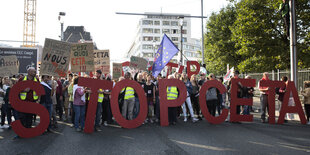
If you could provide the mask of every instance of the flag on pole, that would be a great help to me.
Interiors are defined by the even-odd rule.
[[[234,71],[234,67],[233,67],[229,70],[228,71],[224,78],[224,82],[231,80],[230,79],[233,75]]]
[[[154,63],[152,69],[152,75],[155,77],[159,76],[158,75],[167,64],[179,51],[179,50],[169,38],[165,33],[162,40],[162,41],[154,59]]]

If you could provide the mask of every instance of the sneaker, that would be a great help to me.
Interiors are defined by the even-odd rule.
[[[98,132],[103,131],[99,128],[101,127],[95,127],[95,131]]]
[[[184,122],[187,122],[187,117],[185,117],[184,120]]]
[[[310,121],[306,124],[310,125]]]
[[[9,125],[5,124],[4,126],[3,124],[3,128],[7,129],[8,127],[9,129]]]
[[[154,122],[151,118],[150,123],[154,123]]]
[[[77,131],[75,132],[81,132],[81,129],[79,128],[74,129]]]
[[[106,126],[108,126],[107,121],[104,121],[103,125]]]
[[[157,124],[159,121],[159,119],[156,118],[155,121]]]
[[[197,122],[199,119],[193,117],[192,120],[192,122]]]
[[[147,118],[144,122],[146,125],[148,122]]]
[[[14,138],[13,136],[13,140],[15,140],[20,139],[20,138],[17,134]]]

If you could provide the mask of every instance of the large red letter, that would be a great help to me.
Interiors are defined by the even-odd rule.
[[[194,74],[199,74],[200,68],[200,66],[198,62],[196,61],[187,61],[187,73],[189,78],[192,78],[190,77]],[[196,69],[193,73],[191,70],[191,65],[195,65],[196,67]]]
[[[14,109],[19,112],[30,113],[37,114],[40,118],[40,123],[34,128],[26,128],[22,125],[20,120],[17,120],[12,123],[12,128],[16,134],[20,136],[20,137],[27,138],[35,137],[41,135],[48,127],[50,122],[48,110],[43,106],[39,104],[32,102],[24,101],[20,100],[19,95],[19,93],[27,88],[29,88],[37,93],[38,96],[44,95],[45,93],[44,89],[41,85],[40,83],[31,81],[21,81],[16,84],[11,88],[9,98],[11,104]]]
[[[113,83],[110,81],[96,79],[86,78],[79,78],[78,86],[84,86],[90,88],[92,92],[90,95],[90,98],[87,110],[87,114],[85,122],[85,128],[84,132],[87,133],[92,133],[93,131],[94,126],[94,122],[96,114],[97,107],[98,101],[98,90],[100,89],[107,90],[112,90]]]
[[[298,113],[301,123],[302,124],[306,124],[306,120],[305,115],[302,108],[298,94],[294,83],[290,81],[289,80],[284,97],[283,103],[281,107],[280,114],[280,115],[278,119],[278,124],[283,124],[284,120],[284,117],[286,113]],[[294,102],[295,102],[295,106],[288,106],[288,103],[291,92],[293,94]]]
[[[237,111],[236,106],[239,105],[245,105],[252,106],[253,104],[253,98],[247,99],[242,99],[237,97],[238,85],[239,81],[240,82],[242,86],[253,87],[255,87],[255,79],[236,79],[232,78],[231,95],[231,102],[230,121],[233,122],[241,121],[252,122],[253,120],[253,115],[237,115]]]
[[[169,74],[170,75],[172,71],[173,66],[175,68],[179,67],[178,66],[178,64],[169,62],[166,66],[168,67],[167,72],[167,76],[166,74],[167,78]]]
[[[217,117],[212,116],[209,112],[208,109],[206,102],[206,93],[209,88],[213,87],[217,88],[220,92],[222,95],[225,91],[226,93],[226,89],[223,84],[216,80],[213,80],[205,82],[201,88],[199,95],[199,102],[200,108],[202,112],[202,113],[206,119],[206,120],[212,124],[219,124],[223,122],[224,122],[228,115],[228,109],[223,109],[221,115]]]
[[[275,124],[275,90],[276,88],[280,88],[284,86],[286,84],[282,81],[275,81],[265,80],[261,80],[260,82],[260,86],[265,87],[269,87],[268,94],[268,112],[269,118],[268,120],[269,124]]]
[[[119,124],[120,125],[125,128],[135,128],[140,126],[145,120],[147,116],[147,103],[145,93],[143,89],[140,85],[140,84],[135,81],[131,80],[122,80],[116,84],[112,91],[111,98],[111,105],[112,113],[115,119]],[[140,106],[140,112],[136,119],[132,120],[128,120],[122,116],[121,111],[120,113],[118,99],[119,94],[124,87],[132,87],[136,92],[138,94]]]
[[[168,118],[168,107],[176,107],[180,106],[185,102],[187,95],[186,90],[187,92],[187,90],[183,82],[179,80],[173,79],[160,79],[159,82],[159,88],[160,106],[160,120],[161,126],[167,126],[169,125]],[[178,88],[179,92],[178,98],[174,100],[167,100],[167,87],[169,86],[174,86]]]

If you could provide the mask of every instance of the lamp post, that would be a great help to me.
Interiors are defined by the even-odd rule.
[[[64,16],[63,17],[67,14],[64,12],[59,12],[59,14],[58,19],[61,25],[61,37],[60,35],[61,41],[64,41],[64,32],[63,28],[64,26],[64,22],[63,18],[60,17]]]
[[[156,48],[155,50],[156,45],[156,41],[157,40],[153,39],[153,59],[155,59],[155,52]]]
[[[183,65],[183,31],[184,17],[179,17],[180,31],[181,38],[180,43],[181,43],[180,52],[180,65]]]

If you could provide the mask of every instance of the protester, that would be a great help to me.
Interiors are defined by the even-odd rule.
[[[94,126],[95,131],[101,131],[100,126],[100,119],[102,118],[100,118],[102,111],[102,104],[104,97],[104,93],[103,89],[99,89],[98,91],[98,95],[97,106],[96,111],[95,124],[95,128]],[[102,75],[102,71],[101,70],[97,70],[96,73],[96,79],[101,80]]]
[[[219,101],[218,96],[219,91],[214,87],[210,87],[212,88],[209,88],[206,94],[206,102],[209,112],[212,116],[215,116],[216,111],[216,107]],[[209,75],[209,80],[216,80],[215,77],[216,76],[212,73],[210,74]]]
[[[104,97],[102,107],[102,123],[104,126],[108,126],[108,124],[112,124],[113,123],[112,114],[110,103],[110,100],[111,90],[107,90],[109,89],[105,90],[104,91]],[[115,84],[112,80],[111,75],[107,75],[106,80],[109,81],[113,82],[113,88]]]
[[[135,103],[135,99],[134,90],[132,87],[128,87],[124,88],[121,92],[125,92],[124,98],[124,102],[122,108],[122,114],[124,118],[128,118],[128,120],[133,120],[133,111]],[[127,72],[125,74],[125,78],[126,80],[130,80],[131,78],[131,73]]]
[[[4,98],[6,110],[8,125],[9,125],[8,129],[11,129],[12,117],[13,115],[15,120],[16,120],[20,119],[18,117],[17,111],[13,109],[9,100],[9,96],[11,88],[16,84],[17,80],[18,79],[12,78],[11,79],[9,86],[6,90],[5,96]]]
[[[62,91],[63,97],[63,104],[64,102],[63,106],[64,104],[65,117],[64,121],[67,122],[69,121],[69,96],[68,89],[71,83],[73,78],[73,74],[71,72],[68,76],[68,80],[64,81],[62,87],[63,93]]]
[[[70,113],[71,117],[71,123],[74,124],[74,118],[75,120],[74,116],[75,118],[73,107],[73,97],[74,99],[73,93],[73,89],[74,81],[75,77],[72,77],[72,81],[71,79],[68,89],[69,103],[68,109]]]
[[[62,86],[61,79],[59,76],[57,79],[56,77],[57,85],[58,85],[56,89],[56,99],[57,101],[56,110],[58,114],[60,122],[61,121],[63,121],[63,96],[62,92],[63,92]]]
[[[53,105],[51,96],[52,96],[54,90],[52,88],[48,83],[49,79],[49,76],[47,75],[42,75],[42,80],[41,84],[44,88],[45,94],[40,97],[40,104],[44,106],[47,110],[49,114],[50,123],[48,129],[47,127],[47,132],[51,132],[51,121],[52,111]]]
[[[160,74],[158,74],[158,75],[155,82],[154,81],[155,85],[155,90],[156,88],[155,93],[155,98],[156,102],[155,100],[155,105],[154,109],[156,117],[155,122],[158,123],[160,119],[160,106],[159,91],[159,87],[158,83],[159,85],[159,80],[162,79],[162,75]]]
[[[236,70],[235,72],[234,70],[234,75],[230,80],[228,84],[228,87],[227,87],[229,94],[231,94],[231,90],[232,80],[235,79],[239,79],[239,74],[240,74],[238,70]],[[241,83],[240,82],[236,85],[238,86],[237,91],[237,98],[242,98],[242,89],[243,87]],[[238,105],[236,107],[236,112],[233,113],[237,113],[235,114],[239,115],[241,111],[241,107],[242,106]],[[239,122],[231,122],[234,123],[241,123]],[[231,97],[228,98],[231,99]],[[232,111],[229,112],[232,113]]]
[[[192,121],[193,122],[199,121],[197,120],[199,119],[195,118],[193,110],[191,101],[190,96],[192,93],[193,95],[193,88],[189,79],[188,78],[187,74],[185,73],[183,73],[181,78],[183,82],[184,82],[187,89],[187,95],[186,100],[183,104],[182,107],[184,118],[184,122],[187,122],[187,115],[186,104],[189,110]]]
[[[135,92],[135,101],[133,115],[133,119],[137,117],[139,113],[140,107],[140,102],[137,94]],[[144,76],[145,72],[142,73],[138,73],[137,76],[137,81],[141,86],[144,90],[145,84],[146,79],[144,79]]]
[[[1,116],[1,123],[0,132],[3,132],[3,128],[2,130],[5,121],[4,118],[5,120],[5,115],[4,100],[5,92],[3,88],[3,81],[1,77],[0,82],[0,100]]]
[[[242,94],[243,98],[249,98],[247,99],[252,98],[254,97],[254,88],[252,87],[243,87],[242,92],[243,90]],[[244,105],[243,108],[242,114],[245,115],[250,115],[251,107],[253,106]],[[252,77],[248,75],[248,76],[245,77],[245,79],[251,79]]]
[[[1,80],[2,84],[2,86],[0,90],[0,104],[2,104],[1,111],[1,124],[0,128],[8,128],[9,126],[5,124],[5,119],[6,117],[8,121],[7,112],[7,107],[4,101],[4,96],[5,98],[6,91],[10,84],[9,84],[10,82],[9,77],[5,76],[7,77],[5,77]]]
[[[73,105],[75,114],[75,118],[74,125],[76,131],[79,132],[84,130],[85,120],[86,100],[85,95],[86,92],[90,93],[90,90],[87,90],[80,86],[78,86],[78,79],[80,78],[76,78],[75,80],[74,78],[73,94],[74,98]]]
[[[278,95],[278,99],[281,103],[280,110],[283,104],[284,95],[286,91],[286,83],[283,87],[279,88],[278,92],[276,92],[280,95]],[[281,81],[285,82],[285,84],[288,80],[288,77],[286,76],[282,76]],[[284,122],[288,122],[287,115],[285,115],[285,117]]]
[[[150,123],[153,123],[154,111],[154,104],[156,100],[155,97],[155,86],[151,81],[152,78],[151,75],[148,75],[146,81],[145,85],[144,86],[144,90],[146,94],[147,98],[148,110],[148,117],[145,121],[146,124],[149,120]]]
[[[191,102],[193,103],[194,111],[196,114],[198,119],[201,120],[202,120],[200,111],[199,98],[199,87],[198,83],[196,79],[196,75],[195,74],[191,76],[190,80],[192,87],[192,94],[190,94]]]
[[[169,124],[174,125],[176,125],[177,119],[177,107],[168,107],[168,116]],[[175,86],[169,86],[171,87],[167,87],[167,100],[176,100],[178,98],[179,92]],[[175,79],[174,75],[170,75],[169,74],[168,79]]]
[[[265,72],[264,74],[263,72],[263,76],[258,85],[260,92],[261,96],[260,94],[261,110],[262,110],[261,117],[261,122],[264,123],[266,122],[266,110],[268,106],[268,93],[269,87],[264,87],[260,86],[260,82],[266,80],[264,81],[268,81],[269,80],[268,73],[269,72]]]
[[[305,97],[304,98],[303,102],[306,115],[308,123],[306,124],[310,125],[310,81],[304,81],[304,88],[306,89],[302,90],[301,91],[301,95]]]

